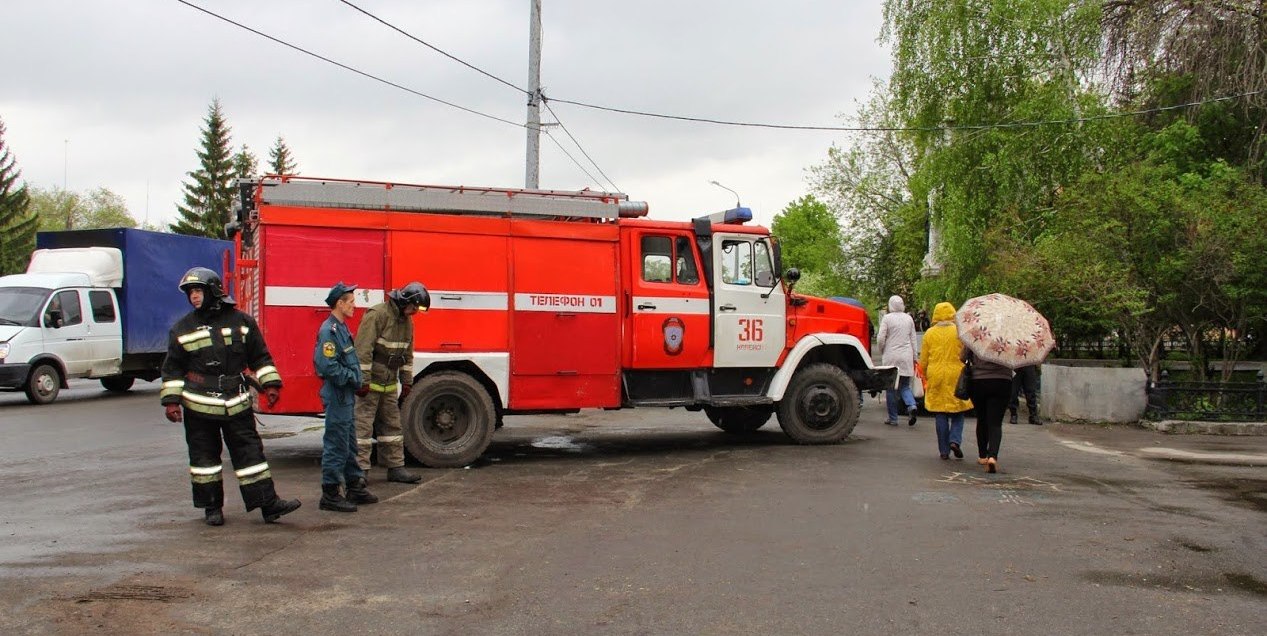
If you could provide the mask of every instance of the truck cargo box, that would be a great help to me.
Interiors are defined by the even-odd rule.
[[[178,288],[179,278],[190,268],[197,266],[210,268],[224,276],[226,258],[233,246],[229,241],[125,228],[104,229],[42,232],[37,235],[37,249],[48,249],[98,246],[118,248],[122,252],[124,273],[122,287],[117,290],[123,335],[123,354],[162,352],[166,350],[168,332],[172,324],[192,308]]]

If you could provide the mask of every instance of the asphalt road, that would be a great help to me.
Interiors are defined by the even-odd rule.
[[[79,383],[51,406],[28,406],[21,394],[0,394],[0,633],[381,634],[1267,634],[1267,438],[1169,437],[1128,427],[1006,426],[998,475],[987,475],[973,462],[973,423],[967,423],[968,460],[939,460],[930,419],[912,427],[884,427],[881,403],[870,399],[852,439],[827,447],[792,446],[773,421],[756,434],[738,438],[715,430],[701,414],[670,409],[509,418],[485,458],[466,470],[426,470],[420,485],[386,484],[376,468],[370,486],[385,501],[349,515],[318,511],[320,436],[313,419],[264,418],[263,432],[280,493],[304,499],[304,508],[271,526],[244,512],[229,474],[227,526],[209,529],[190,505],[182,430],[163,419],[154,382],[121,396],[106,395],[96,384]]]

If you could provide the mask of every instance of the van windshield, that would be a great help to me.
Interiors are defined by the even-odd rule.
[[[21,287],[0,287],[0,325],[38,326],[39,313],[52,290],[43,288]]]

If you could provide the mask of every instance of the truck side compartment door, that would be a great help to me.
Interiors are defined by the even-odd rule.
[[[630,265],[629,336],[632,341],[632,357],[630,368],[670,370],[703,368],[711,366],[709,297],[690,230],[653,229],[631,229],[631,235],[626,241],[627,258]]]
[[[121,370],[123,346],[121,324],[114,291],[102,289],[87,290],[89,312],[87,317],[89,325],[88,340],[92,356],[91,373],[92,377],[101,377],[119,374]]]
[[[617,235],[615,226],[568,227],[565,234],[545,223],[516,220],[512,245],[513,284],[510,408],[519,409],[595,408],[621,405],[619,374],[620,323],[617,311]]]
[[[767,238],[754,235],[719,233],[713,236],[715,290],[714,313],[715,342],[714,367],[774,367],[783,351],[786,338],[785,295],[774,271],[771,246]]]
[[[79,289],[64,289],[56,292],[49,298],[41,318],[41,328],[45,351],[58,357],[65,366],[67,377],[81,377],[87,374],[92,365],[92,353],[88,335],[88,325],[85,320]]]

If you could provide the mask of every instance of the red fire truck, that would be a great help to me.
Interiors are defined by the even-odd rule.
[[[423,464],[440,467],[468,465],[486,449],[505,415],[656,406],[702,410],[715,425],[728,432],[756,431],[775,413],[783,430],[797,443],[835,443],[850,434],[858,418],[859,390],[879,390],[895,385],[897,369],[871,365],[869,320],[862,308],[791,292],[799,273],[790,269],[782,280],[779,247],[766,228],[744,224],[752,215],[743,207],[681,223],[645,219],[647,206],[614,193],[429,186],[275,176],[242,182],[235,232],[238,306],[257,318],[288,389],[273,413],[315,413],[321,410],[312,358],[316,329],[328,313],[322,299],[335,281],[359,284],[359,308],[382,302],[387,291],[417,279],[430,290],[431,310],[415,315],[414,388],[401,407],[406,449]]]

